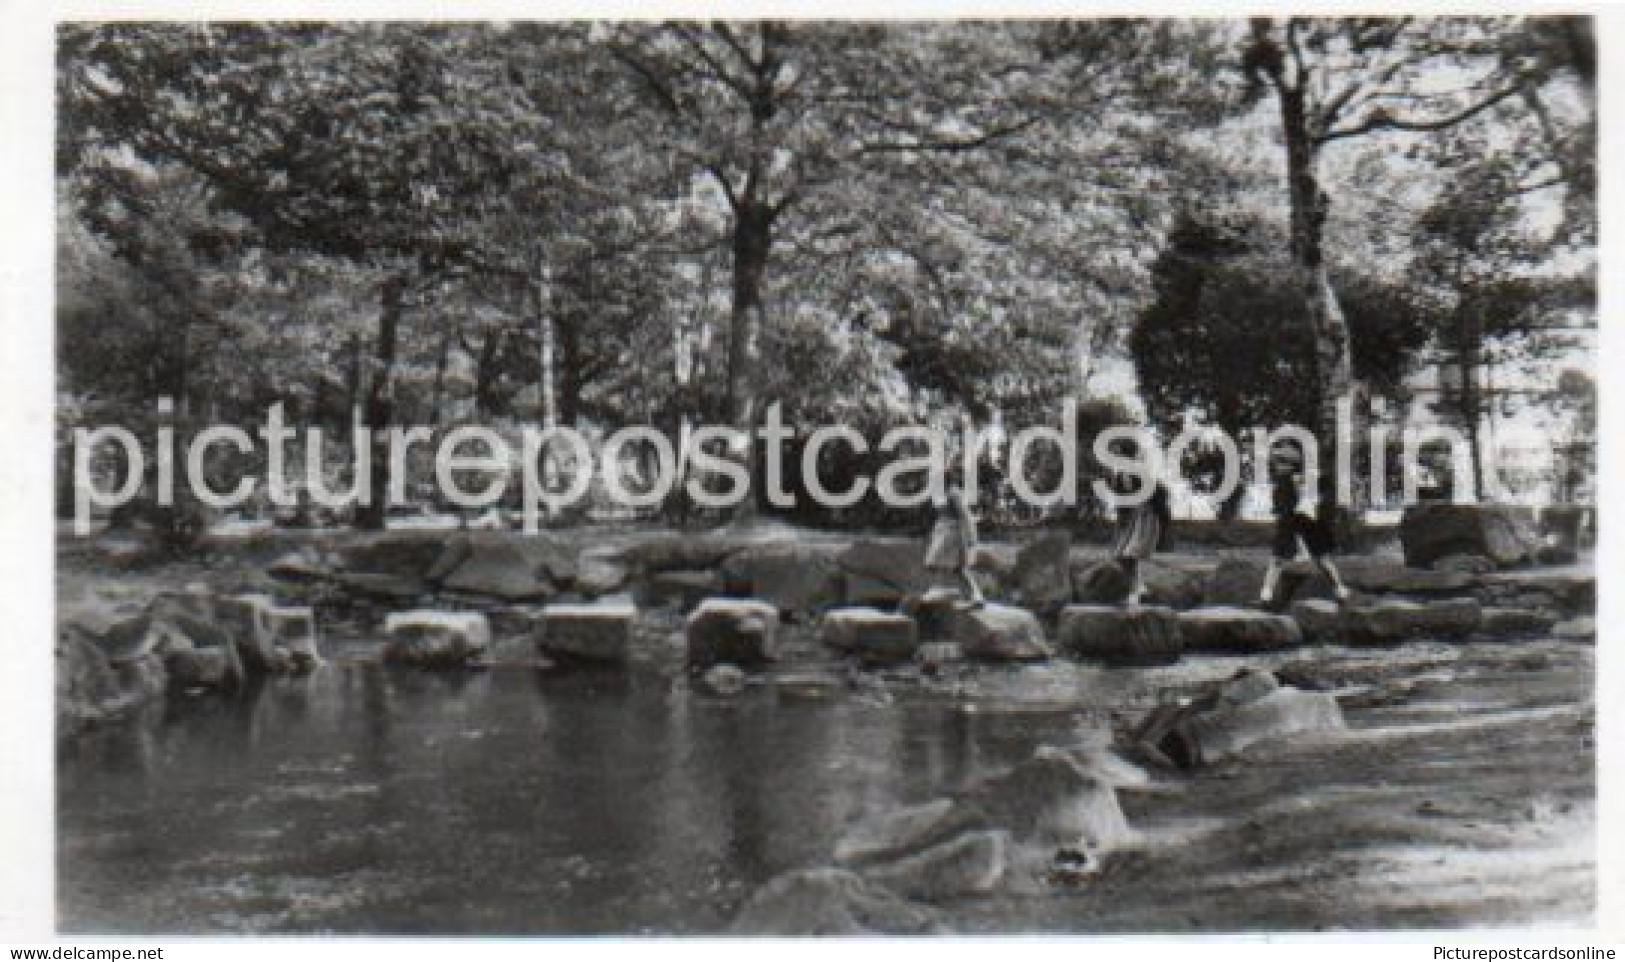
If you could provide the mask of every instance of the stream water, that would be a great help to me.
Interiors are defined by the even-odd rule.
[[[929,797],[987,770],[1026,756],[1039,744],[1075,742],[1081,721],[1067,713],[965,713],[944,700],[900,699],[885,705],[855,693],[822,700],[788,700],[761,686],[729,699],[695,693],[686,682],[649,671],[618,673],[546,672],[520,667],[441,675],[360,663],[337,663],[303,679],[277,679],[234,698],[173,699],[154,718],[80,739],[63,749],[58,766],[58,913],[66,932],[181,933],[287,932],[489,934],[705,933],[721,931],[752,888],[781,871],[824,860],[845,824],[871,810]]]

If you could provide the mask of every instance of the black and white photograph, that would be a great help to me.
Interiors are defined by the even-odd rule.
[[[46,755],[39,886],[59,943],[207,938],[1182,937],[1563,930],[1582,942],[1606,926],[1599,723],[1599,392],[1599,17],[1569,9],[1318,12],[1307,6],[1184,15],[1145,4],[1136,15],[984,10],[904,19],[706,16],[405,19],[147,16],[137,7],[50,22],[49,140],[25,141],[51,171],[40,296],[12,328],[39,342],[49,394],[17,410],[51,440],[7,455],[40,489],[39,592],[8,592],[51,636],[14,626],[7,641],[36,653],[41,717],[10,727]]]

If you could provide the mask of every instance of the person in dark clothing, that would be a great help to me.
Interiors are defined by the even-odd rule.
[[[1275,525],[1271,559],[1265,574],[1258,602],[1265,606],[1273,606],[1283,566],[1306,553],[1330,581],[1340,602],[1349,601],[1350,593],[1329,555],[1335,548],[1335,536],[1329,520],[1328,504],[1323,492],[1316,491],[1313,511],[1305,511],[1301,455],[1294,450],[1280,446],[1271,452],[1269,461],[1272,509]]]

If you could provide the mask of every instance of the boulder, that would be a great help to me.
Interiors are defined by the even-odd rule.
[[[1199,606],[1203,599],[1203,578],[1194,572],[1153,561],[1142,563],[1146,593],[1142,601],[1146,603],[1183,610]]]
[[[734,590],[773,604],[782,612],[791,615],[816,614],[841,603],[843,595],[842,573],[829,551],[792,544],[749,546],[729,556],[720,567],[722,580]]]
[[[930,585],[924,566],[924,545],[917,541],[882,541],[867,539],[856,542],[837,556],[836,563],[842,573],[846,603],[853,605],[875,605],[894,608],[907,596],[923,592]]]
[[[777,652],[778,609],[773,605],[753,599],[712,599],[704,600],[689,616],[686,623],[686,641],[687,661],[690,666],[709,666],[724,662],[739,665],[757,665],[776,659]]]
[[[1301,644],[1304,638],[1296,621],[1288,617],[1255,610],[1227,607],[1212,607],[1180,612],[1178,616],[1186,650],[1197,651],[1240,652],[1244,653],[1279,650]]]
[[[1196,764],[1208,764],[1240,752],[1258,743],[1315,733],[1342,731],[1346,726],[1335,696],[1330,692],[1307,691],[1284,687],[1271,689],[1259,697],[1241,701],[1221,701],[1209,710],[1197,713],[1185,720],[1182,730]]]
[[[384,632],[389,637],[382,656],[386,662],[426,668],[453,668],[464,667],[484,654],[490,643],[490,630],[485,615],[475,612],[414,610],[389,614],[385,621]]]
[[[985,814],[946,797],[931,801],[890,810],[863,820],[852,826],[836,844],[834,855],[836,862],[844,866],[857,867],[889,861],[917,853],[968,831],[991,828]]]
[[[823,867],[794,871],[772,879],[753,894],[741,908],[729,930],[731,935],[755,937],[794,937],[890,935],[919,935],[931,933],[937,925],[931,909],[908,902],[850,870]]]
[[[1177,663],[1183,651],[1183,641],[1178,613],[1165,607],[1123,607],[1092,605],[1071,605],[1061,610],[1057,634],[1057,645],[1063,653],[1112,665],[1155,665]]]
[[[1540,541],[1531,509],[1513,505],[1429,503],[1408,506],[1401,518],[1399,532],[1406,565],[1423,569],[1452,554],[1479,554],[1504,568],[1532,560]]]
[[[920,644],[915,620],[904,614],[884,612],[871,607],[835,609],[825,614],[820,624],[820,638],[827,646],[852,654],[867,664],[894,664],[911,660]]]
[[[1009,836],[1003,831],[971,831],[891,862],[873,866],[863,871],[863,877],[906,897],[933,901],[991,892],[1005,876]]]
[[[719,664],[711,667],[702,674],[700,680],[704,689],[712,694],[720,696],[730,696],[738,694],[743,691],[747,683],[747,677],[741,669],[731,664]]]
[[[1071,536],[1064,532],[1044,535],[1021,546],[1016,554],[1012,568],[1004,578],[1008,597],[1012,604],[1030,609],[1043,615],[1052,615],[1073,599],[1070,562]]]
[[[664,571],[637,580],[633,587],[633,596],[638,606],[646,608],[674,607],[682,611],[691,611],[705,600],[721,593],[721,582],[716,573],[709,571]]]
[[[587,551],[579,559],[574,586],[579,593],[588,598],[594,598],[617,593],[625,589],[631,579],[631,575],[628,565],[620,559],[618,554],[601,551]]]
[[[1477,630],[1481,619],[1480,606],[1475,599],[1453,598],[1420,602],[1397,599],[1387,599],[1345,607],[1342,616],[1342,639],[1346,644],[1363,645],[1389,645],[1415,640],[1463,639]]]
[[[55,653],[55,709],[57,738],[66,738],[94,726],[126,715],[164,691],[167,681],[163,674],[162,661],[155,655],[145,655],[142,662],[115,666],[89,632],[75,625],[64,624],[57,631]]]
[[[1125,569],[1113,559],[1108,559],[1091,564],[1075,577],[1076,589],[1074,596],[1077,603],[1085,605],[1111,605],[1125,601],[1133,586],[1132,580]]]
[[[1134,837],[1109,780],[1083,764],[1073,753],[1043,745],[1030,758],[1006,772],[983,779],[957,795],[955,800],[985,817],[989,824],[1007,832],[1015,842],[1046,857],[1058,848],[1067,847],[1103,854],[1128,845]]]
[[[246,668],[250,673],[273,673],[291,669],[308,670],[322,663],[313,609],[307,606],[278,605],[269,595],[245,594],[216,599],[216,608],[222,626],[235,637]]]
[[[537,623],[536,647],[544,654],[557,658],[604,664],[625,664],[629,657],[637,611],[630,603],[601,603],[597,604],[552,604],[543,609]]]
[[[1478,634],[1492,638],[1521,638],[1543,636],[1550,633],[1559,620],[1555,614],[1538,610],[1519,608],[1486,607],[1481,609],[1481,617]]]
[[[967,658],[994,661],[1027,661],[1048,659],[1052,654],[1038,619],[1027,610],[988,602],[980,608],[961,608],[954,620],[954,639]]]
[[[450,571],[436,580],[441,590],[514,602],[546,599],[573,584],[576,574],[574,558],[567,548],[545,537],[496,534],[467,534],[465,542],[455,540],[447,549],[462,557],[454,566],[437,566],[436,574],[441,568],[450,567]]]

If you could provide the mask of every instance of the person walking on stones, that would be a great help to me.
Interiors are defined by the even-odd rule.
[[[962,475],[956,470],[948,475],[941,495],[933,500],[935,517],[925,559],[925,567],[934,580],[952,580],[963,585],[973,606],[979,608],[985,604],[985,599],[971,569],[978,543],[976,519],[970,510],[964,489]]]
[[[1130,589],[1124,600],[1130,607],[1141,604],[1146,591],[1144,567],[1156,551],[1164,547],[1171,522],[1170,495],[1166,486],[1157,480],[1149,497],[1137,505],[1119,504],[1116,510],[1117,535],[1113,548],[1113,560],[1129,579]],[[1126,474],[1119,472],[1112,475],[1108,483],[1114,495],[1122,497],[1134,492],[1134,481]]]
[[[1259,598],[1259,604],[1270,609],[1278,605],[1277,591],[1284,566],[1306,553],[1332,584],[1339,602],[1347,602],[1351,594],[1329,556],[1335,547],[1335,538],[1330,519],[1330,507],[1322,491],[1314,492],[1314,504],[1311,510],[1304,510],[1303,459],[1297,448],[1281,445],[1271,449],[1268,465],[1271,482],[1271,497],[1275,526],[1271,560],[1266,570]]]

